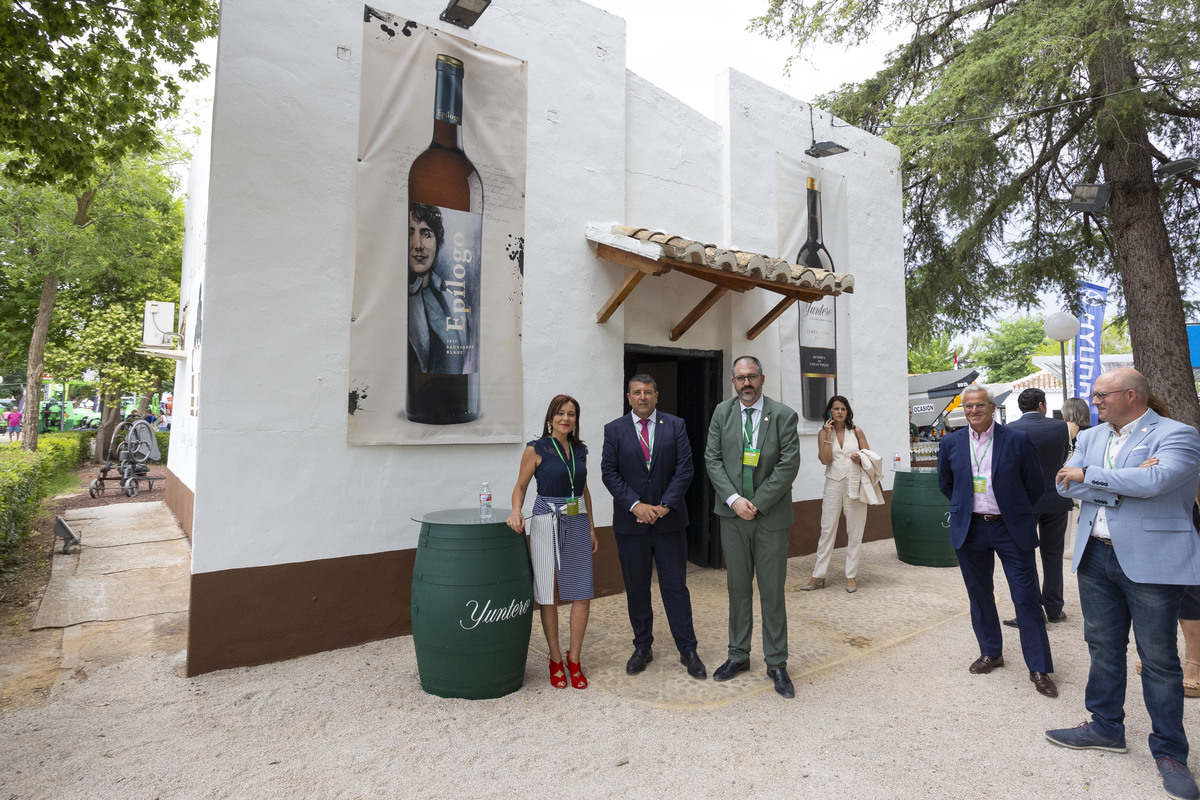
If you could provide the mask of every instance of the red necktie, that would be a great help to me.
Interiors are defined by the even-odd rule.
[[[639,422],[642,427],[641,435],[639,436],[639,440],[644,458],[644,461],[648,463],[651,459],[651,454],[649,446],[649,433],[648,431],[649,419],[640,419]]]

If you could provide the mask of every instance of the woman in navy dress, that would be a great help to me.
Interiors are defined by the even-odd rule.
[[[530,480],[536,477],[537,493],[529,526],[530,546],[534,575],[534,598],[540,605],[541,622],[548,646],[551,683],[556,688],[565,688],[569,677],[573,688],[584,689],[588,685],[580,664],[582,645],[593,596],[593,555],[597,548],[596,534],[590,518],[591,497],[587,485],[586,448],[578,435],[579,404],[569,395],[558,395],[550,403],[546,413],[543,436],[527,443],[522,457],[518,479],[512,495],[512,512],[506,523],[520,534],[526,529],[522,510]],[[565,670],[559,641],[558,613],[554,591],[557,578],[559,600],[571,602],[570,639]]]

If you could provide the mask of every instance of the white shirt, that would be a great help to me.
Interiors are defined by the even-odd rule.
[[[653,449],[652,445],[653,441],[655,426],[657,422],[657,411],[655,410],[646,418],[650,424],[647,427],[647,435],[650,439],[648,447],[653,455]],[[641,435],[642,428],[641,423],[642,418],[637,415],[636,412],[630,411],[630,417],[633,422],[635,430],[635,434],[641,442]],[[638,500],[628,509],[632,512],[633,508],[642,501]]]
[[[1109,436],[1102,461],[1104,468],[1110,468],[1110,464],[1114,464],[1121,449],[1128,440],[1131,433],[1138,427],[1146,413],[1119,429],[1111,423],[1108,424]],[[1112,541],[1108,526],[1106,515],[1107,508],[1099,505],[1090,536]]]
[[[757,448],[758,434],[761,427],[763,414],[764,396],[760,394],[756,402],[750,406],[746,406],[739,401],[738,405],[739,409],[740,425],[744,431],[747,409],[754,409],[754,413],[751,418],[751,424],[753,429],[750,443],[743,446],[753,449]],[[726,501],[727,506],[732,507],[734,502],[742,496],[738,493],[734,493]]]

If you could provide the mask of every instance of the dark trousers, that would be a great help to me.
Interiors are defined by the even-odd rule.
[[[651,602],[651,576],[653,568],[657,568],[660,591],[667,620],[677,648],[681,653],[698,648],[694,630],[690,594],[686,586],[687,552],[686,530],[661,533],[655,531],[653,524],[645,533],[615,535],[626,592],[629,618],[633,632],[633,644],[636,649],[648,649],[653,642],[653,612]]]
[[[1084,702],[1092,715],[1091,726],[1102,738],[1123,740],[1129,632],[1132,627],[1143,668],[1141,677],[1144,702],[1152,724],[1148,747],[1154,758],[1169,757],[1186,764],[1189,750],[1183,719],[1184,707],[1182,672],[1177,647],[1177,626],[1184,586],[1132,582],[1125,574],[1112,547],[1095,540],[1089,540],[1077,570],[1080,603],[1084,621],[1084,637],[1090,652],[1090,667]]]
[[[966,539],[956,552],[969,599],[973,629],[977,638],[981,655],[995,658],[1003,654],[1002,630],[994,596],[994,557],[1000,559],[1015,607],[1024,659],[1030,671],[1053,673],[1053,669],[1044,613],[1041,606],[1035,555],[1018,547],[1002,521],[987,522],[973,517]]]
[[[1063,589],[1064,585],[1063,564],[1065,541],[1065,532],[1070,514],[1070,510],[1037,514],[1042,571],[1041,603],[1047,615],[1054,617],[1062,613],[1064,604]]]

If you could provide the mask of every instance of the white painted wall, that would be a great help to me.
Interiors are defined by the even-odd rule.
[[[908,450],[906,349],[901,182],[898,148],[839,120],[834,128],[829,113],[813,108],[810,122],[810,106],[731,69],[720,78],[725,101],[718,105],[718,123],[723,127],[728,244],[744,250],[773,254],[778,244],[775,153],[798,155],[813,142],[810,124],[818,141],[835,140],[851,151],[821,160],[821,168],[847,176],[850,234],[848,270],[857,280],[853,294],[843,296],[839,321],[839,391],[848,397],[873,449],[889,464],[892,452]],[[773,325],[753,342],[746,341],[744,333],[776,303],[776,298],[762,291],[726,298],[732,305],[728,346],[735,352],[756,354],[763,362],[768,396],[780,397],[779,325]],[[820,498],[825,474],[816,459],[816,436],[801,436],[802,467],[792,493],[795,500]],[[890,474],[883,485],[891,489]]]
[[[209,191],[192,194],[184,297],[204,278],[204,371],[197,428],[171,447],[171,468],[195,493],[193,571],[197,573],[413,548],[419,531],[410,515],[439,507],[471,506],[481,480],[490,480],[498,507],[506,507],[523,445],[420,447],[351,447],[346,444],[348,326],[355,253],[355,168],[363,4],[341,0],[224,0],[216,77]],[[574,0],[532,0],[518,4],[494,4],[469,39],[529,61],[529,123],[523,341],[526,438],[537,436],[549,397],[562,391],[580,398],[582,435],[592,448],[596,524],[609,525],[611,506],[598,477],[602,425],[621,413],[623,343],[668,345],[667,332],[709,289],[678,274],[646,279],[608,324],[596,325],[595,313],[624,277],[625,269],[599,260],[583,234],[589,220],[621,221],[771,254],[775,249],[774,153],[785,146],[807,147],[808,106],[732,71],[720,80],[723,113],[711,121],[625,70],[623,20]],[[856,149],[837,165],[852,179],[850,205],[867,223],[851,242],[857,286],[852,308],[864,321],[854,329],[852,382],[870,393],[855,399],[857,415],[881,452],[906,446],[903,291],[898,160],[896,149],[862,133],[839,128],[835,138]],[[768,373],[767,393],[779,397],[777,325],[749,344],[743,333],[776,302],[763,291],[724,299],[676,346],[760,355]],[[811,436],[803,442],[805,465],[793,499],[818,498],[821,484]],[[442,5],[396,0],[380,8],[434,27]]]

